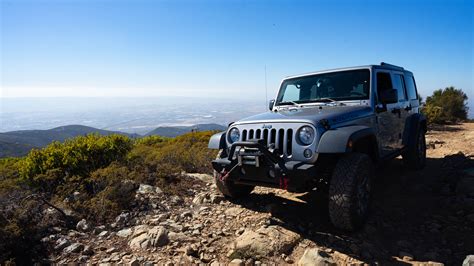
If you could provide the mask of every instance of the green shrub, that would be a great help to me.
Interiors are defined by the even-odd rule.
[[[115,161],[120,160],[132,149],[132,142],[127,136],[119,135],[101,136],[93,134],[85,136],[77,137],[66,141],[63,143],[55,142],[40,150],[33,150],[20,162],[19,176],[35,185],[50,187],[50,183],[56,185],[67,182],[66,178],[75,176],[84,177],[88,176],[92,171],[106,166]]]
[[[440,123],[457,122],[466,120],[468,111],[467,103],[468,97],[461,89],[457,89],[453,87],[448,87],[444,89],[435,90],[432,96],[427,97],[425,107],[421,110],[426,116],[429,123]]]
[[[207,149],[209,139],[214,132],[209,131],[203,132],[193,132],[178,137],[156,142],[151,146],[144,143],[137,143],[129,154],[128,158],[131,165],[139,165],[144,168],[160,177],[168,177],[178,174],[182,171],[191,172],[212,173],[211,162],[216,157],[216,151]]]

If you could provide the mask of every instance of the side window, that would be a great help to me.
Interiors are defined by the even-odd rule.
[[[390,73],[382,72],[377,72],[376,79],[377,77],[377,89],[379,100],[379,102],[381,102],[380,97],[382,91],[389,90],[393,89],[392,81],[390,75]]]
[[[395,74],[394,77],[394,83],[393,81],[394,87],[398,93],[398,97],[399,101],[406,101],[405,88],[404,80],[402,75],[398,74]]]
[[[415,82],[413,76],[406,75],[406,85],[407,89],[408,99],[412,100],[416,100],[417,98],[417,92]]]

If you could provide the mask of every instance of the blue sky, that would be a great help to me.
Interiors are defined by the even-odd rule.
[[[436,1],[195,1],[126,1],[60,0],[48,1],[1,0],[1,97],[94,96],[201,96],[251,98],[265,100],[265,87],[264,68],[267,67],[268,99],[274,95],[282,78],[289,75],[336,67],[371,64],[383,61],[404,66],[414,72],[421,94],[426,97],[435,89],[453,85],[466,91],[471,99],[470,109],[474,108],[473,1],[466,0]]]

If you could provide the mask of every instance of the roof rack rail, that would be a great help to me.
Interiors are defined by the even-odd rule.
[[[391,64],[385,62],[381,62],[380,65],[382,66],[389,67],[395,69],[404,70],[404,68],[402,67]]]

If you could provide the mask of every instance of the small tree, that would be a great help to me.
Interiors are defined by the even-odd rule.
[[[434,91],[432,96],[427,97],[425,107],[423,108],[423,112],[427,117],[429,123],[442,123],[463,121],[467,119],[468,109],[467,103],[468,97],[461,89],[457,89],[451,86],[444,89],[439,89]]]

